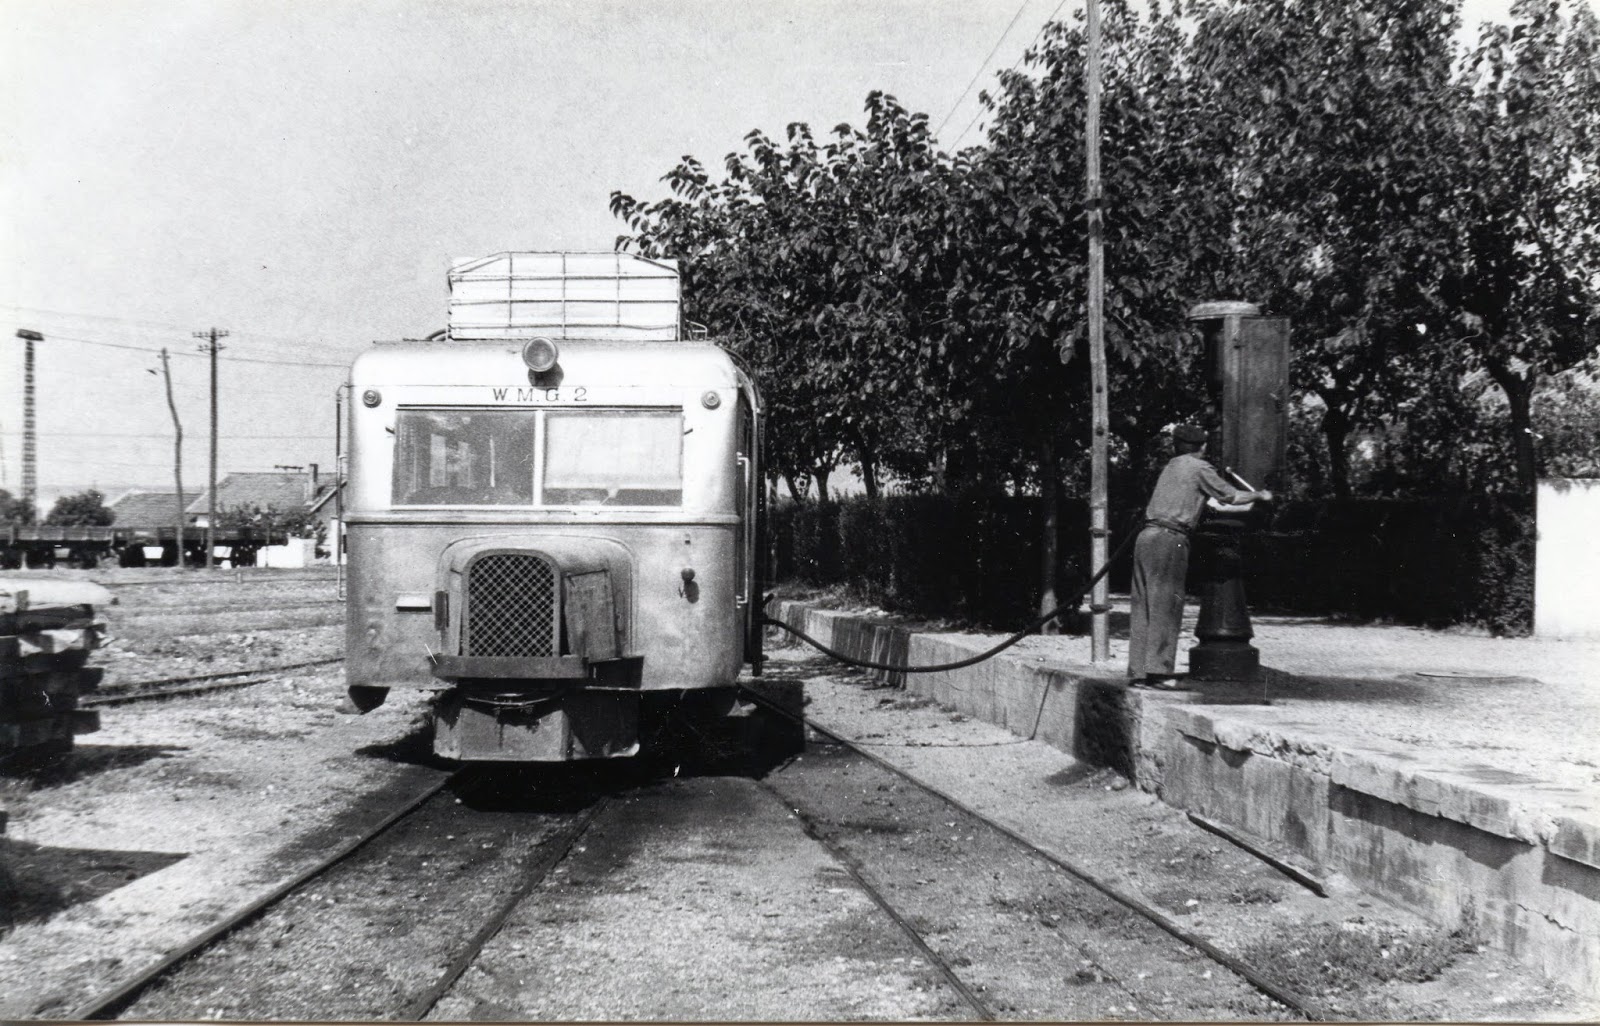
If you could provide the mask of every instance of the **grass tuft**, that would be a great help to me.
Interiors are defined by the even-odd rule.
[[[1273,966],[1284,984],[1307,994],[1331,994],[1358,989],[1376,982],[1420,983],[1435,979],[1461,955],[1476,950],[1477,940],[1468,926],[1448,931],[1441,929],[1413,932],[1370,927],[1360,922],[1264,939],[1249,946],[1244,955],[1247,962]]]

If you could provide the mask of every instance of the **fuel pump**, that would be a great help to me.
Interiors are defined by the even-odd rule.
[[[1250,303],[1227,301],[1196,304],[1188,314],[1201,330],[1207,381],[1205,424],[1209,437],[1207,451],[1219,471],[1243,488],[1277,490],[1283,487],[1289,389],[1289,318],[1261,315],[1259,308]],[[1259,507],[1226,507],[1210,510],[1196,533],[1196,576],[1201,605],[1196,631],[1198,642],[1189,652],[1189,679],[1203,681],[1247,681],[1259,678],[1259,652],[1250,642],[1253,635],[1245,599],[1240,550],[1245,533],[1261,527],[1267,513]]]

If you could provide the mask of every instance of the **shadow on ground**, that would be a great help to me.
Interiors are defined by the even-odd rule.
[[[185,746],[139,745],[116,746],[79,744],[69,750],[46,752],[22,752],[0,761],[0,779],[25,781],[37,789],[51,788],[68,784],[102,773],[141,765],[152,760],[169,758],[190,750]]]
[[[456,764],[435,754],[433,750],[433,729],[431,723],[423,716],[412,722],[404,735],[395,740],[369,745],[356,749],[356,755],[407,765],[415,765],[444,770],[456,768]]]
[[[23,923],[44,920],[69,907],[98,898],[144,876],[167,867],[187,857],[179,853],[53,848],[0,837],[0,934]]]
[[[1499,680],[1491,678],[1413,678],[1398,676],[1363,678],[1309,676],[1263,667],[1265,694],[1270,699],[1292,699],[1298,701],[1325,701],[1416,704],[1439,703],[1455,704],[1463,693],[1475,689],[1517,687],[1537,683],[1525,678]]]

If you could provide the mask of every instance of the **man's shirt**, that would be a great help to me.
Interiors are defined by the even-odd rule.
[[[1253,493],[1234,488],[1203,458],[1192,453],[1177,456],[1168,462],[1161,473],[1145,511],[1145,519],[1162,521],[1192,530],[1200,520],[1207,496],[1228,504],[1237,504],[1249,501]]]

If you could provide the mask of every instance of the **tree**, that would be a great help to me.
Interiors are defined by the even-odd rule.
[[[1190,54],[1186,31],[1174,11],[1156,3],[1143,18],[1123,5],[1111,5],[1104,26],[1102,129],[1104,162],[1107,345],[1112,387],[1112,427],[1138,464],[1164,426],[1199,409],[1198,342],[1185,318],[1194,301],[1228,297],[1243,258],[1230,231],[1237,216],[1230,189],[1228,138],[1219,130],[1216,105]],[[1027,57],[1025,70],[1002,75],[986,152],[974,159],[991,184],[974,190],[981,204],[973,220],[992,227],[973,261],[992,309],[989,320],[1003,326],[999,349],[1019,371],[1010,379],[1039,385],[1046,394],[1027,408],[1046,411],[1047,421],[1019,424],[1021,436],[1038,439],[1044,431],[1065,429],[1062,445],[1088,437],[1086,384],[1078,363],[1085,338],[1087,221],[1081,200],[1084,178],[1084,34],[1057,23]],[[1063,374],[1060,363],[1078,364]]]
[[[325,529],[323,523],[304,508],[293,508],[283,511],[272,505],[266,507],[239,505],[218,509],[216,527],[220,529],[248,528],[270,533],[282,533],[291,537],[316,538],[320,540]]]
[[[115,514],[105,506],[103,494],[97,490],[90,489],[83,492],[59,498],[44,521],[47,526],[108,526],[114,522]]]
[[[816,275],[804,273],[795,250],[783,242],[804,228],[807,212],[803,198],[815,173],[815,147],[805,126],[790,126],[791,149],[787,160],[763,134],[751,133],[746,142],[759,165],[753,168],[737,153],[727,156],[728,181],[714,182],[702,164],[689,155],[663,177],[673,195],[648,204],[616,191],[611,196],[612,213],[626,222],[633,234],[619,237],[618,247],[679,261],[686,317],[707,326],[711,333],[747,361],[761,390],[768,421],[768,466],[784,478],[797,502],[812,476],[819,476],[821,493],[826,496],[826,477],[839,460],[839,447],[813,409],[817,397],[805,368],[814,362],[816,303],[811,293]]]
[[[768,408],[769,465],[786,478],[797,500],[805,480],[814,479],[825,502],[830,474],[845,460],[858,464],[870,493],[876,491],[883,470],[914,476],[927,470],[917,465],[924,425],[936,412],[948,370],[940,354],[948,320],[939,313],[949,269],[939,260],[953,249],[940,236],[948,222],[949,161],[934,149],[924,115],[909,113],[891,97],[875,92],[867,98],[865,130],[840,125],[820,144],[805,124],[791,124],[781,145],[759,131],[747,135],[745,152],[727,155],[722,181],[714,181],[699,162],[687,156],[664,177],[673,195],[649,204],[615,192],[610,207],[631,229],[618,246],[681,261],[686,310],[751,367]]]
[[[844,346],[847,357],[830,365],[840,373],[834,384],[841,407],[846,456],[859,467],[868,495],[875,495],[884,470],[897,477],[923,481],[930,475],[929,444],[948,412],[952,389],[947,302],[956,262],[961,258],[955,233],[953,201],[958,180],[948,158],[935,149],[925,114],[907,112],[893,97],[873,92],[865,102],[868,119],[863,132],[840,126],[825,149],[825,172],[818,191],[838,236],[830,269],[839,299],[824,310],[818,327]]]
[[[1540,386],[1600,345],[1600,28],[1592,11],[1560,0],[1516,0],[1512,27],[1486,27],[1470,56],[1455,44],[1460,0],[1200,0],[1182,11],[1154,2],[1143,15],[1112,0],[1105,22],[1103,129],[1108,352],[1123,487],[1151,462],[1153,443],[1167,423],[1199,413],[1205,392],[1186,310],[1200,300],[1247,298],[1292,319],[1297,416],[1316,418],[1330,488],[1500,487],[1491,455],[1501,425],[1519,493],[1528,494],[1546,452],[1534,435]],[[754,131],[716,179],[689,156],[664,177],[672,195],[651,204],[613,193],[612,209],[631,229],[618,245],[681,260],[687,309],[748,363],[767,398],[771,463],[798,497],[814,479],[824,499],[835,467],[854,461],[872,492],[881,480],[941,489],[1034,487],[1053,497],[1062,470],[1082,462],[1089,405],[1085,377],[1084,32],[1056,23],[990,96],[987,143],[948,157],[934,147],[925,118],[874,92],[862,130],[841,124],[823,139],[794,124],[780,142]],[[1352,476],[1348,455],[1356,437],[1393,440],[1393,460]],[[1435,444],[1455,435],[1473,439],[1470,453]],[[1505,404],[1466,394],[1492,385]]]
[[[1436,316],[1449,329],[1438,334],[1464,355],[1469,365],[1484,370],[1505,395],[1518,492],[1531,501],[1539,467],[1533,420],[1533,400],[1541,378],[1578,365],[1600,347],[1600,19],[1583,3],[1564,16],[1560,0],[1519,0],[1512,7],[1512,26],[1487,25],[1455,81],[1456,114],[1448,160],[1441,163],[1449,230],[1425,271]]]
[[[33,524],[36,519],[36,511],[31,505],[24,502],[21,498],[13,496],[9,491],[0,488],[0,523],[4,523],[25,526]]]
[[[1457,19],[1454,0],[1263,0],[1203,7],[1193,44],[1208,103],[1215,110],[1209,148],[1228,166],[1227,193],[1234,215],[1229,231],[1239,256],[1225,284],[1293,321],[1294,385],[1318,396],[1331,482],[1336,495],[1350,492],[1347,440],[1358,427],[1375,425],[1434,375],[1407,359],[1424,340],[1415,326],[1428,320],[1415,272],[1442,245],[1446,224],[1439,184],[1449,150],[1449,84]]]
[[[1600,375],[1569,371],[1547,381],[1533,402],[1533,417],[1540,464],[1543,472],[1555,476],[1578,477],[1600,477]]]

